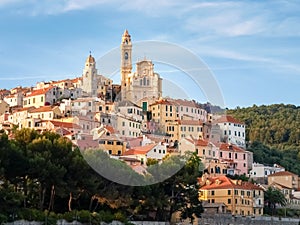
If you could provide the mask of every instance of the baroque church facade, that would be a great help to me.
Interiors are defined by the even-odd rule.
[[[146,111],[149,105],[157,100],[162,97],[162,80],[159,74],[154,72],[154,65],[151,60],[144,59],[136,63],[136,70],[134,73],[132,70],[132,47],[131,36],[126,29],[122,36],[121,49],[121,100],[128,100],[142,107]]]
[[[136,72],[132,71],[132,46],[131,37],[127,30],[125,30],[122,36],[121,47],[121,65],[120,69],[121,79],[121,92],[115,100],[130,101],[142,107],[145,111],[148,110],[148,106],[157,100],[162,97],[162,80],[159,74],[154,72],[154,65],[151,60],[144,59],[137,62],[136,65]],[[106,100],[112,100],[111,96],[115,96],[112,80],[97,74],[96,63],[95,59],[91,54],[87,57],[83,71],[81,87],[86,96],[95,97],[99,97]]]

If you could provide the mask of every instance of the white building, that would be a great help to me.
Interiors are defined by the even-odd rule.
[[[23,104],[23,93],[21,92],[17,92],[17,93],[9,95],[4,97],[4,101],[9,104],[9,107],[20,106],[24,105]]]
[[[214,121],[212,122],[215,124],[219,125],[221,132],[221,141],[228,143],[230,143],[238,146],[244,148],[246,147],[245,138],[246,140],[245,125],[245,124],[239,121],[231,116],[225,115],[227,116],[222,116]]]
[[[49,87],[41,89],[33,90],[33,91],[28,93],[23,99],[23,107],[29,107],[33,106],[37,108],[42,106],[49,105],[53,105],[57,100],[57,93],[59,88],[58,87],[50,86]]]
[[[252,166],[252,170],[249,172],[250,178],[256,179],[261,178],[265,178],[265,179],[270,175],[278,172],[285,171],[285,168],[282,167],[277,164],[272,165],[274,166],[269,166],[257,163],[253,163]]]
[[[116,109],[115,109],[117,114],[121,114],[131,118],[131,119],[139,121],[142,121],[143,117],[142,108],[130,101],[126,100],[119,102],[116,107]]]

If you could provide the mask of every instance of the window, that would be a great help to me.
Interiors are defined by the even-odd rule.
[[[237,159],[237,153],[235,153],[235,159]]]
[[[126,111],[128,111],[128,114],[132,114],[132,108],[130,108]]]
[[[229,157],[230,159],[232,155],[230,151],[229,153]]]
[[[159,148],[159,154],[161,154],[161,150]]]
[[[122,145],[122,142],[118,141],[117,140],[116,145]]]
[[[228,204],[231,204],[231,199],[228,199]]]
[[[228,195],[231,195],[231,190],[228,190]]]
[[[107,141],[108,146],[109,145],[113,145],[113,141]]]
[[[238,195],[238,190],[234,190],[234,194],[237,195]]]
[[[213,199],[212,198],[211,203],[215,203],[215,200]]]
[[[227,131],[225,129],[224,131],[224,135],[227,135]]]
[[[125,125],[125,121],[123,121],[122,124],[123,128]]]
[[[238,200],[236,198],[235,200],[235,204],[237,204]]]
[[[105,144],[105,140],[99,140],[99,144]]]
[[[156,149],[154,149],[154,152],[156,152]]]
[[[112,150],[109,150],[109,154],[111,155],[112,154]]]
[[[205,155],[205,149],[203,149],[203,155]]]
[[[213,189],[211,192],[212,197],[213,196],[215,195],[215,191]]]
[[[243,159],[246,160],[246,154],[243,154]]]
[[[121,155],[122,151],[121,153],[121,150],[118,150],[118,155]]]
[[[223,155],[221,151],[220,153],[220,157],[223,157]]]

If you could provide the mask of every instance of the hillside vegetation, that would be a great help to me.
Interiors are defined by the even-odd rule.
[[[245,122],[246,124],[247,141],[253,142],[258,141],[270,147],[273,147],[281,150],[284,149],[296,149],[300,150],[299,143],[300,145],[300,106],[279,104],[267,105],[269,106],[264,105],[260,106],[253,105],[252,107],[242,108],[237,108],[232,110],[228,110],[227,113]]]
[[[253,105],[252,107],[242,108],[237,108],[232,110],[228,110],[227,114],[231,115],[240,120],[246,122],[246,138],[248,145],[247,150],[254,152],[254,161],[260,163],[271,165],[275,163],[279,164],[287,170],[300,175],[300,106],[278,104],[274,104],[267,106],[264,105],[260,106]]]

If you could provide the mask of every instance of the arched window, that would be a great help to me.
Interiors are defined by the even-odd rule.
[[[128,60],[128,53],[126,51],[124,55],[125,60]]]

